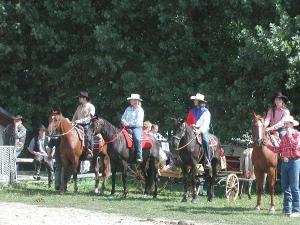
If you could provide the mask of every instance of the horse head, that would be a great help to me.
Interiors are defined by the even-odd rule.
[[[266,131],[265,132],[264,121],[264,117],[261,116],[256,114],[257,113],[253,113],[252,126],[252,134],[253,142],[259,146],[261,146],[265,137]]]
[[[102,120],[98,115],[96,115],[92,117],[91,120],[90,128],[93,133],[101,133],[101,132],[103,128],[104,122],[103,118]]]
[[[177,149],[179,146],[181,140],[185,135],[186,131],[186,127],[187,125],[183,119],[176,119],[175,121],[174,132],[173,139],[172,143],[175,148]]]
[[[62,115],[60,111],[53,111],[48,120],[48,131],[49,135],[52,135],[58,132],[59,128],[60,128],[61,120]]]

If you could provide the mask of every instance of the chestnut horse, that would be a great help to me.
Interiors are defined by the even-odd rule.
[[[93,158],[91,162],[91,166],[94,170],[95,176],[95,193],[98,194],[99,192],[99,184],[100,178],[99,180],[100,171],[100,167],[101,165],[101,169],[103,180],[100,190],[100,194],[104,194],[105,187],[107,183],[108,179],[110,175],[110,160],[107,151],[107,145],[100,141],[102,138],[100,140],[98,139],[97,134],[93,140],[96,140],[93,145]]]
[[[80,158],[82,154],[83,150],[83,143],[79,137],[79,131],[75,128],[76,124],[71,123],[59,112],[54,112],[49,119],[48,131],[50,135],[54,134],[56,130],[59,134],[54,136],[60,136],[61,140],[60,145],[61,152],[62,170],[63,168],[61,191],[65,192],[67,189],[67,174],[69,165],[71,165],[73,175],[74,183],[74,192],[78,192],[77,181],[77,176],[78,170],[80,163]]]
[[[271,213],[275,211],[274,193],[275,193],[276,170],[277,166],[277,154],[271,151],[268,147],[263,144],[266,142],[270,142],[270,136],[268,132],[266,132],[264,125],[264,118],[254,113],[252,123],[253,143],[252,162],[254,166],[254,171],[256,179],[257,187],[257,200],[256,209],[260,211],[261,203],[261,196],[263,192],[264,177],[266,173],[269,178],[269,189],[271,196],[271,206],[269,210]]]

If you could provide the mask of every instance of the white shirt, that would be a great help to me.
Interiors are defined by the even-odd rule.
[[[209,110],[205,111],[197,121],[195,126],[200,129],[201,133],[204,133],[209,131],[210,122],[211,118],[211,115],[209,111],[207,111]]]

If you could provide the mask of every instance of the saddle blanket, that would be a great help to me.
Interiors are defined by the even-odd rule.
[[[147,134],[143,132],[142,143],[142,148],[145,149],[150,149],[153,145],[153,141],[150,136],[150,135]],[[123,127],[122,132],[125,138],[127,143],[127,147],[131,149],[133,149],[133,145],[132,134],[128,133],[128,131],[124,128]]]

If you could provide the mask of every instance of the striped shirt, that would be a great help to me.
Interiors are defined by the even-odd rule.
[[[272,151],[281,155],[281,157],[294,158],[300,158],[300,135],[299,131],[293,129],[291,137],[290,135],[285,135],[281,140],[279,147],[276,147],[268,145],[268,148]]]

